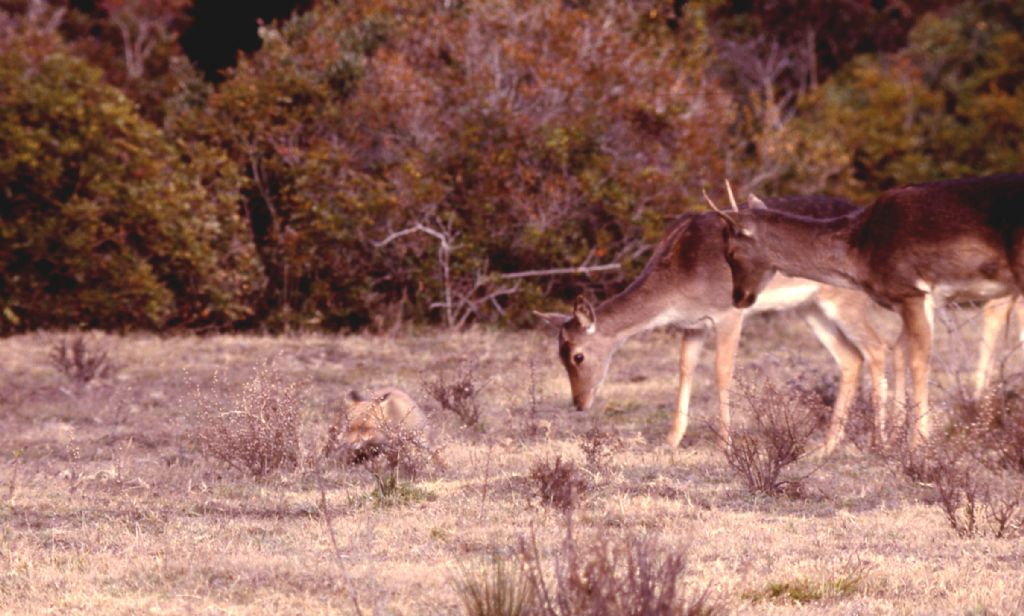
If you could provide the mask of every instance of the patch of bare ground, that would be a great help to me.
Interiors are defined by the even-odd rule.
[[[121,613],[458,613],[466,611],[465,572],[487,572],[498,557],[512,573],[529,545],[550,589],[566,557],[566,512],[553,504],[560,481],[571,486],[574,536],[605,551],[580,555],[581,572],[593,562],[615,580],[632,557],[630,537],[643,537],[665,565],[651,580],[678,581],[686,604],[728,613],[1015,613],[1024,608],[1024,543],[984,533],[963,538],[951,527],[932,482],[908,477],[856,438],[866,418],[855,415],[851,438],[830,459],[801,458],[785,471],[802,478],[799,492],[753,493],[715,445],[712,418],[717,414],[709,364],[698,369],[690,432],[676,451],[661,445],[671,419],[678,340],[669,332],[648,334],[627,343],[615,358],[596,413],[570,411],[568,384],[555,356],[554,340],[541,333],[477,330],[456,334],[432,330],[401,338],[320,335],[179,337],[86,335],[117,368],[82,383],[57,370],[49,356],[68,335],[44,332],[0,341],[0,612]],[[368,390],[401,386],[416,397],[438,429],[434,437],[442,463],[383,484],[371,467],[316,457],[349,389]],[[292,449],[280,465],[232,467],[195,439],[198,406],[229,412],[259,371],[269,369],[289,388],[288,404],[301,426],[287,433]],[[752,318],[742,343],[739,375],[758,373],[828,404],[834,365],[795,319]],[[975,324],[968,318],[961,328],[940,328],[935,389],[939,427],[959,422],[950,393],[971,364]],[[421,388],[468,365],[479,382],[480,421],[469,428]],[[737,427],[754,426],[748,409],[736,407]],[[1001,475],[1020,482],[1020,473],[1004,468]],[[810,451],[821,443],[821,430],[811,437]]]

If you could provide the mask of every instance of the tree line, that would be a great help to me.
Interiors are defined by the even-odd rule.
[[[828,193],[867,203],[879,191],[902,183],[1024,169],[1024,6],[1013,0],[882,2],[525,0],[509,1],[374,0],[305,2],[287,19],[254,24],[260,47],[218,73],[182,51],[183,33],[202,13],[188,0],[109,0],[68,5],[37,0],[1,0],[0,5],[0,333],[37,328],[179,329],[305,328],[389,330],[399,323],[530,322],[529,310],[562,302],[584,289],[601,297],[618,290],[639,271],[665,226],[682,212],[700,209],[700,190],[720,190],[722,178],[762,195]],[[545,272],[582,267],[576,275]]]

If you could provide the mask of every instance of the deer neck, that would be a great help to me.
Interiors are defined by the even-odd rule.
[[[832,219],[815,219],[790,215],[773,211],[767,211],[758,216],[755,231],[759,240],[766,249],[767,257],[776,269],[787,275],[810,279],[840,287],[860,288],[864,277],[864,268],[851,240],[862,219],[862,212]]]
[[[622,292],[599,305],[596,312],[598,325],[604,335],[612,337],[620,344],[637,333],[686,319],[687,315],[680,310],[678,300],[670,293],[659,290],[657,285],[646,279],[639,279]]]

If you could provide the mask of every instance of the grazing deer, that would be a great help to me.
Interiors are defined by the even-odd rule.
[[[877,303],[895,310],[903,320],[901,339],[911,371],[913,395],[910,446],[917,446],[931,434],[928,399],[929,365],[936,304],[1011,298],[986,310],[996,329],[998,320],[1005,321],[1013,297],[1024,289],[1024,174],[1008,174],[904,186],[883,192],[870,207],[832,219],[817,219],[754,205],[751,209],[726,213],[715,208],[725,225],[724,253],[732,273],[734,306],[752,306],[759,295],[770,289],[775,271],[867,292]]]
[[[673,323],[684,327],[679,366],[679,382],[672,428],[666,440],[675,448],[686,432],[693,374],[706,337],[708,322],[713,323],[716,351],[715,373],[719,400],[719,442],[724,446],[729,440],[730,412],[729,390],[745,311],[732,307],[730,270],[721,256],[726,247],[719,223],[713,213],[683,215],[674,222],[637,279],[622,292],[595,307],[578,297],[572,315],[535,313],[558,330],[559,356],[569,376],[574,406],[580,411],[590,408],[616,349],[630,336],[655,327]],[[887,386],[885,373],[886,345],[869,324],[867,316],[878,309],[863,293],[821,285],[814,281],[775,276],[751,312],[796,308],[840,366],[840,382],[824,450],[830,453],[842,439],[849,407],[856,392],[861,366],[866,358],[872,379],[876,439],[884,433]],[[835,217],[856,210],[856,206],[842,200],[823,197],[770,198],[768,206],[784,211],[821,217]]]

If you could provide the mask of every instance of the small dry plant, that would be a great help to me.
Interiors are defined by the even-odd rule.
[[[574,463],[569,460],[563,461],[561,456],[556,456],[553,461],[543,460],[533,465],[529,475],[536,493],[540,498],[542,504],[564,512],[571,512],[576,508],[582,495],[586,493],[590,487],[589,483]]]
[[[749,490],[755,493],[776,494],[798,490],[802,479],[782,479],[782,471],[808,454],[811,437],[817,427],[822,404],[819,399],[797,390],[785,389],[764,378],[742,382],[737,389],[740,406],[753,421],[749,428],[736,430],[724,451],[727,462],[744,480]]]
[[[473,570],[462,568],[458,569],[458,577],[452,581],[463,607],[463,613],[469,616],[526,616],[535,614],[534,606],[536,599],[529,579],[520,563],[512,562],[498,554],[493,553],[488,567]]]
[[[48,357],[50,362],[56,370],[72,382],[79,385],[84,385],[96,379],[113,376],[116,370],[106,351],[98,348],[91,348],[85,337],[80,335],[69,339],[64,339],[54,345],[51,349]]]
[[[977,462],[989,468],[1010,471],[1024,475],[1024,398],[1018,393],[1024,385],[1019,378],[1011,380],[1000,378],[994,387],[978,400],[963,396],[957,396],[954,401],[954,418],[949,431],[972,441],[976,446],[972,448]]]
[[[721,611],[711,598],[709,590],[696,593],[689,592],[685,580],[687,565],[685,553],[667,546],[655,535],[626,535],[611,539],[605,534],[582,542],[568,531],[560,549],[552,553],[550,565],[545,561],[535,537],[520,540],[519,554],[533,600],[529,613],[547,616],[566,616],[580,614],[610,616],[711,615]]]
[[[299,383],[287,380],[269,364],[259,369],[232,395],[224,397],[201,390],[197,391],[191,436],[203,453],[233,468],[258,478],[263,477],[274,471],[296,468],[302,458],[301,432],[304,416],[299,393]]]
[[[895,458],[898,467],[907,478],[928,488],[934,495],[933,501],[942,511],[947,522],[956,534],[962,538],[983,537],[1005,538],[1020,536],[1024,528],[1024,481],[1013,471],[1006,468],[1000,454],[992,450],[992,443],[991,424],[984,420],[955,426],[912,450],[903,450]]]
[[[618,436],[612,433],[593,427],[584,434],[579,446],[587,462],[587,466],[594,471],[602,471],[608,468],[615,454],[623,450],[623,442]]]
[[[1024,530],[1024,485],[1021,481],[957,465],[942,468],[936,477],[935,490],[940,505],[950,526],[959,537],[966,538],[981,536],[988,536],[996,538],[1008,538],[1020,536]]]
[[[478,364],[471,360],[465,360],[454,370],[439,372],[432,378],[425,379],[422,384],[424,391],[444,409],[456,415],[465,427],[475,427],[479,425],[484,409],[480,395],[487,384],[478,376]]]
[[[355,458],[355,461],[365,461],[366,467],[375,482],[374,498],[383,506],[408,501],[422,500],[427,494],[416,489],[412,483],[431,467],[438,466],[437,458],[425,442],[423,433],[385,424],[382,428],[382,439]]]

